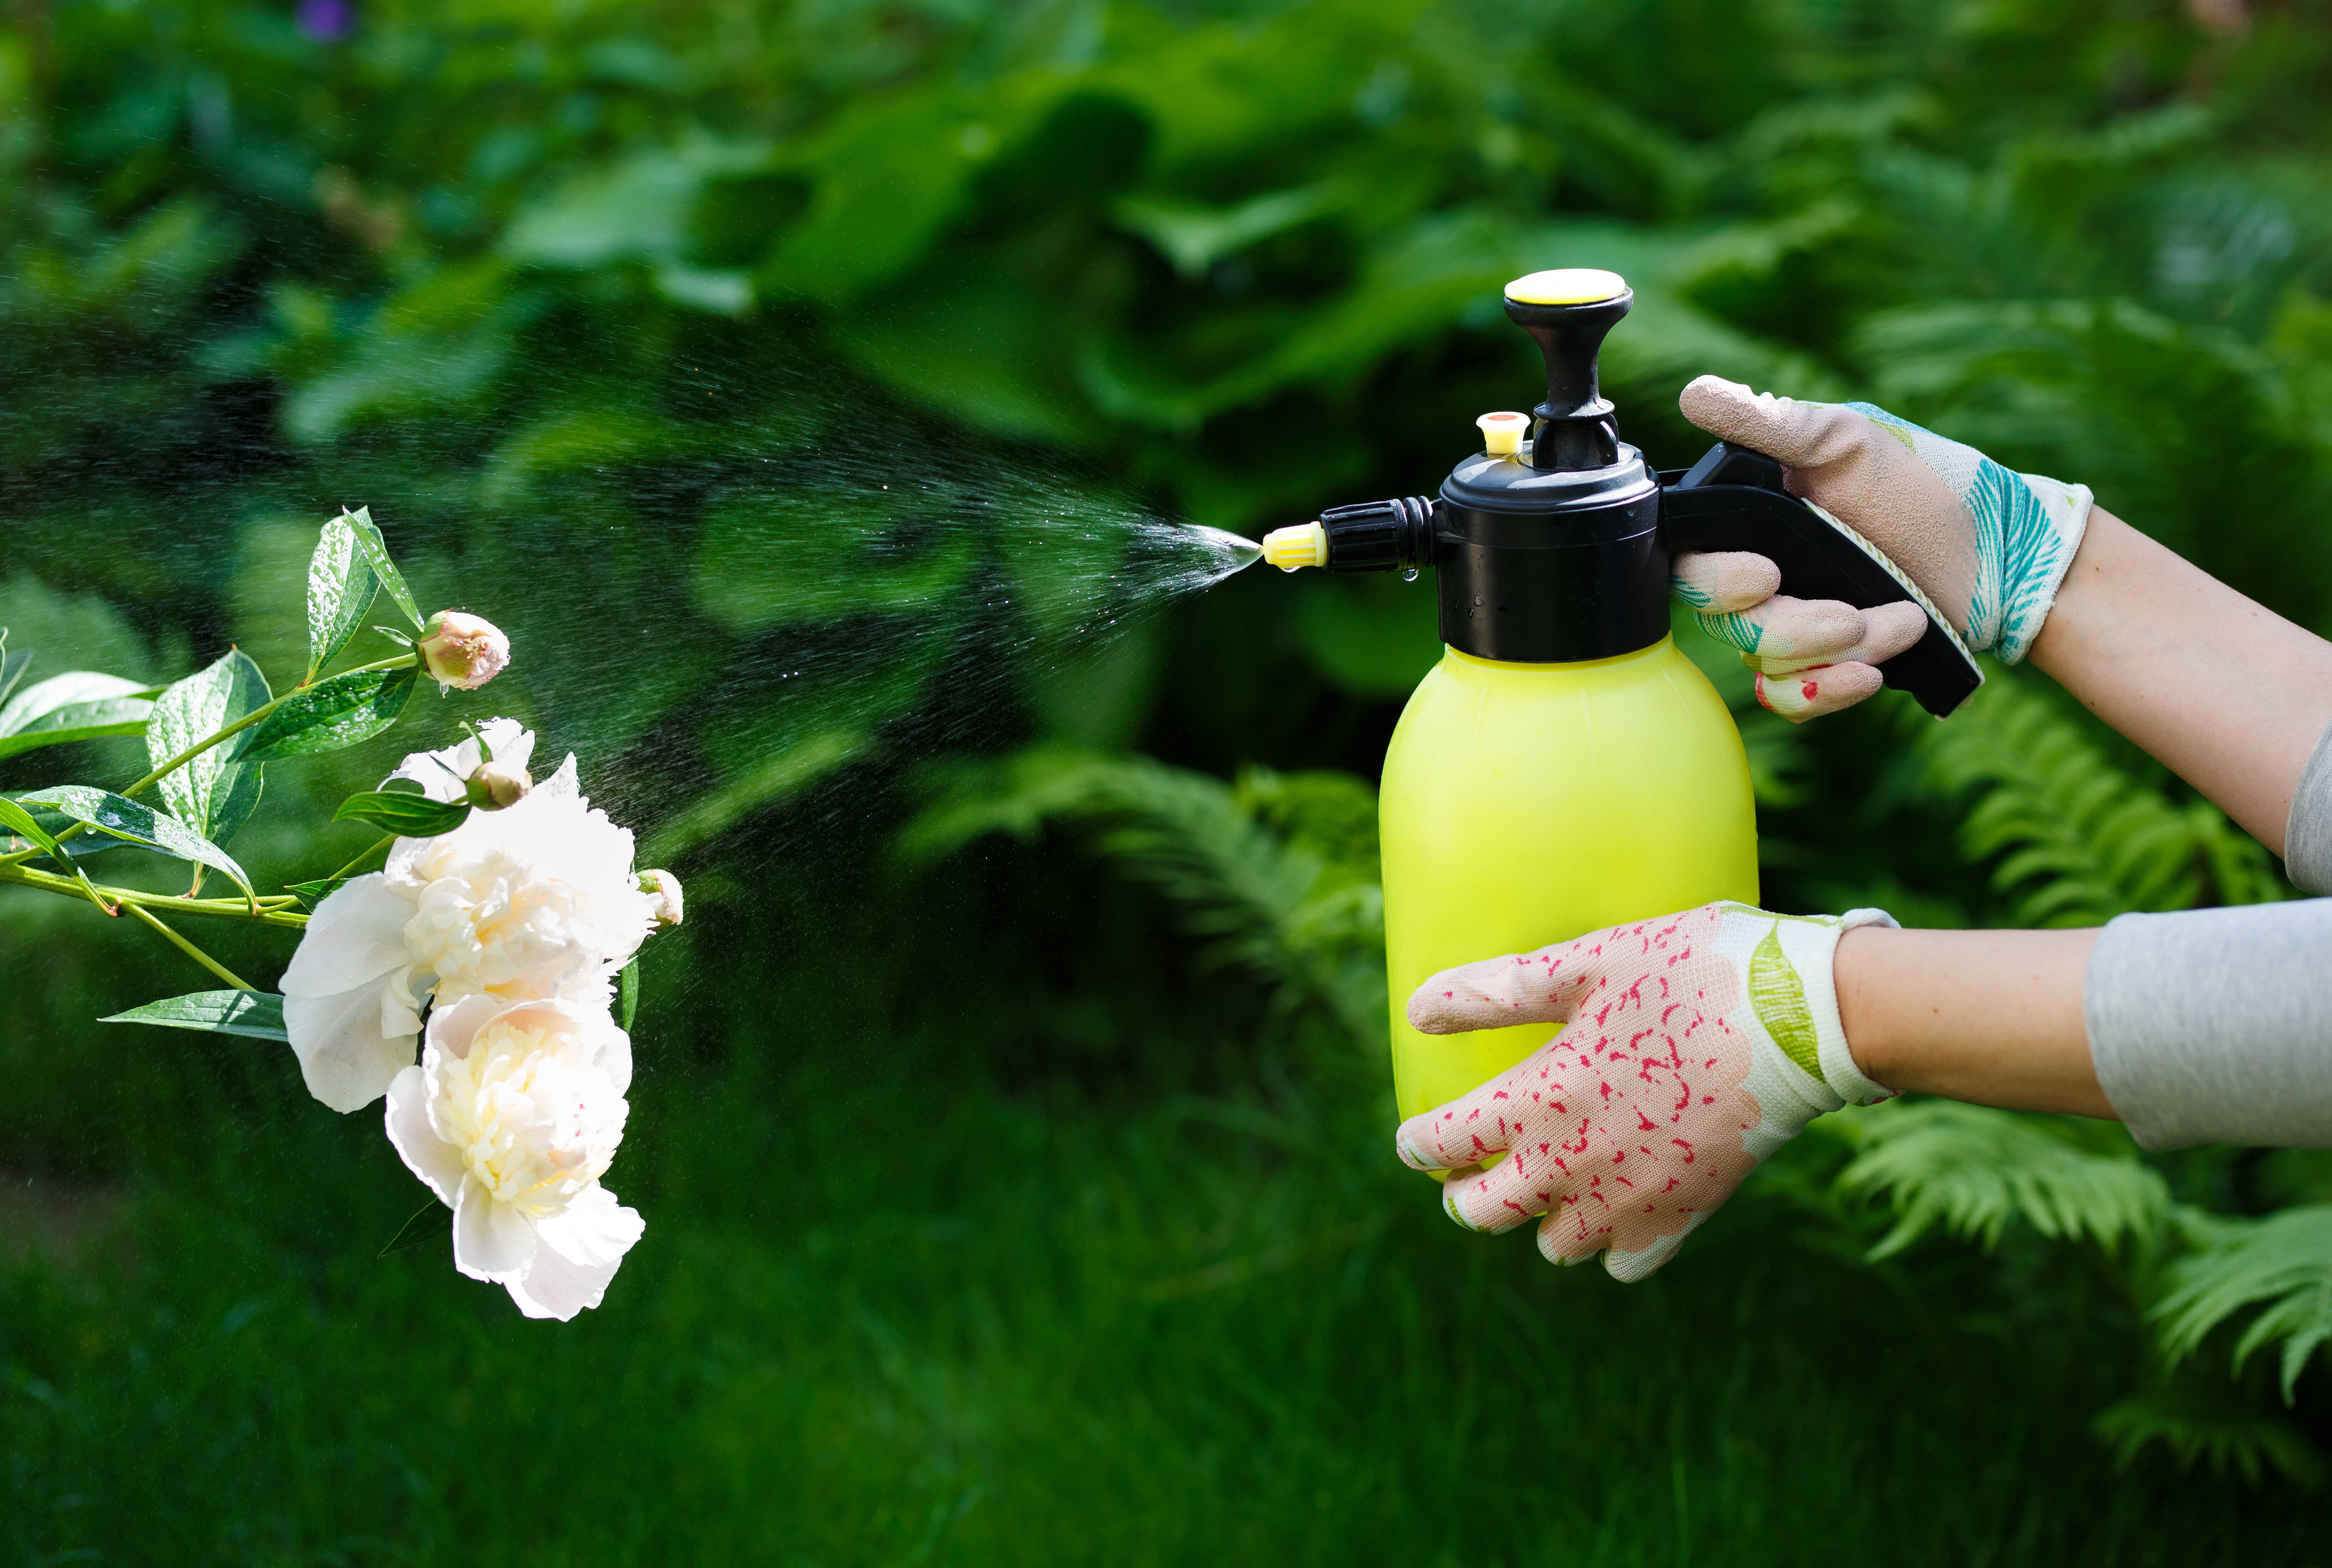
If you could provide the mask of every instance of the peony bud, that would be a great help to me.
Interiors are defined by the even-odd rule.
[[[491,623],[477,616],[451,609],[439,611],[430,618],[415,645],[426,673],[440,683],[441,691],[456,687],[471,691],[483,685],[508,666],[511,647],[507,636]]]
[[[659,929],[682,925],[683,906],[682,884],[672,873],[661,870],[651,870],[639,874],[639,888],[657,900],[652,917]]]
[[[483,810],[500,810],[510,807],[524,797],[531,788],[531,779],[525,770],[511,763],[501,761],[490,761],[483,764],[472,773],[465,786],[465,795],[471,805]]]

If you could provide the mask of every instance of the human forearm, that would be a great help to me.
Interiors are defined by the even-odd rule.
[[[2332,1147],[2332,897],[2263,905],[2120,916],[2100,931],[1900,931],[1868,908],[1840,917],[1789,917],[1726,902],[1593,932],[1534,952],[1483,960],[1431,976],[1408,1000],[1410,1022],[1436,1035],[1525,1022],[1557,1022],[1559,1032],[1513,1070],[1402,1124],[1396,1147],[1410,1166],[1445,1176],[1444,1207],[1469,1229],[1503,1230],[1536,1218],[1544,1255],[1571,1263],[1601,1252],[1613,1276],[1630,1281],[1655,1270],[1755,1165],[1821,1114],[1908,1090],[1995,1107],[2118,1119],[2147,1150],[2205,1144]],[[1600,1184],[1623,1164],[1649,1203],[1617,1205]]]
[[[2030,659],[2109,724],[2191,783],[2270,849],[2280,854],[2295,786],[2316,742],[2332,719],[2332,645],[2242,596],[2098,507],[2032,648]]]
[[[1847,932],[1838,945],[1834,969],[1842,1028],[1857,1064],[1867,1076],[1892,1089],[1920,1092],[2005,1108],[2114,1117],[2093,1066],[2083,1016],[2083,980],[2098,931],[1905,931],[1871,926]]]

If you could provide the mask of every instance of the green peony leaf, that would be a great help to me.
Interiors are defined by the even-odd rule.
[[[113,735],[137,734],[147,726],[155,689],[124,678],[91,672],[72,672],[49,679],[14,695],[0,709],[0,759],[45,746]],[[0,683],[11,684],[21,675],[25,655],[11,655],[0,671]]]
[[[7,628],[0,626],[0,705],[5,705],[33,656],[29,650],[21,652],[5,652]]]
[[[167,688],[155,702],[147,730],[148,753],[157,768],[272,700],[269,685],[256,664],[239,650],[232,649],[211,665]],[[259,800],[263,781],[261,764],[238,760],[231,742],[210,748],[161,779],[157,785],[174,817],[215,843],[225,843],[248,819]]]
[[[217,990],[163,999],[97,1020],[110,1023],[133,1023],[235,1035],[289,1043],[282,1018],[282,998],[277,994]]]
[[[340,520],[349,525],[367,567],[417,631],[425,626],[409,588],[390,558],[383,538],[366,506],[352,513],[344,512]]]
[[[400,713],[416,684],[416,667],[349,671],[293,693],[252,731],[236,756],[239,761],[252,762],[323,754],[358,744],[387,730]]]
[[[105,853],[135,847],[102,835],[88,834],[57,841],[62,853],[75,861]],[[0,829],[5,829],[5,837],[0,837],[0,855],[15,855],[28,849],[48,847],[40,840],[10,826],[14,817],[0,817]],[[30,811],[31,819],[38,830],[53,837],[62,833],[73,820],[53,808],[43,807]]]
[[[310,684],[358,629],[376,596],[379,581],[348,514],[325,522],[309,568],[307,604],[311,656],[302,684]]]
[[[336,876],[285,884],[286,890],[299,899],[304,913],[312,913],[326,897],[347,882],[348,878]]]
[[[0,736],[13,736],[29,730],[60,710],[100,701],[150,694],[154,689],[134,681],[94,672],[79,671],[57,675],[14,694],[0,710]]]
[[[0,738],[0,759],[47,746],[111,736],[137,735],[145,730],[151,705],[145,698],[123,698],[95,703],[71,705],[53,712],[24,732]]]
[[[639,997],[638,960],[635,958],[620,971],[618,986],[618,1010],[620,1026],[628,1033],[632,1028]]]
[[[386,789],[355,794],[344,800],[334,815],[334,821],[360,821],[405,837],[422,838],[437,837],[461,827],[473,808],[467,801],[440,802],[412,791]]]
[[[28,812],[14,800],[0,797],[0,826],[5,826],[12,833],[47,852],[61,866],[71,870],[71,862],[54,837]],[[12,841],[9,853],[15,853],[17,846]]]
[[[49,806],[109,836],[215,869],[227,875],[248,899],[256,899],[250,881],[237,862],[215,844],[175,818],[121,796],[91,786],[67,785],[18,796],[19,804]]]

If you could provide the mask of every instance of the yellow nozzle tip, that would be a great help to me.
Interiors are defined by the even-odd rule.
[[[1590,267],[1539,271],[1507,283],[1505,290],[1505,297],[1522,304],[1561,305],[1591,303],[1614,299],[1628,290],[1623,278],[1616,272]]]
[[[1275,530],[1266,535],[1262,542],[1263,556],[1266,562],[1287,572],[1306,567],[1324,568],[1328,558],[1327,538],[1324,525],[1315,521]]]

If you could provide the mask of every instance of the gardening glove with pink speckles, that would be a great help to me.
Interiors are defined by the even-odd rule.
[[[1831,405],[1760,395],[1714,376],[1702,376],[1685,387],[1679,405],[1686,416],[1708,433],[1768,454],[1784,465],[1786,488],[1867,539],[1922,591],[1968,646],[2014,664],[2029,652],[2078,550],[2093,502],[2088,487],[2009,471],[1974,449],[1943,437],[1867,403]],[[1872,625],[1885,611],[1866,612],[1862,639],[1822,647],[1829,664],[1761,667],[1760,700],[1788,717],[1805,718],[1845,705],[1877,689],[1876,671],[1819,677],[1812,670],[1870,664],[1908,645],[1894,624]],[[1730,632],[1713,623],[1746,606],[1733,603],[1698,606],[1710,630],[1752,656],[1772,652],[1792,660],[1845,633],[1843,626],[1822,628],[1786,609],[1769,612],[1761,624],[1735,616]],[[1679,595],[1706,594],[1716,569],[1699,564],[1678,569]],[[1906,628],[1916,624],[1915,606],[1889,607]]]
[[[1759,1163],[1823,1113],[1889,1096],[1856,1066],[1840,1022],[1831,962],[1840,935],[1857,925],[1896,923],[1882,911],[1863,908],[1840,917],[1795,917],[1724,901],[1677,914],[1599,931],[1568,942],[1446,970],[1420,985],[1407,1005],[1410,1022],[1429,1035],[1544,1021],[1563,1028],[1524,1063],[1457,1100],[1404,1122],[1396,1137],[1400,1158],[1418,1171],[1446,1171],[1444,1208],[1467,1229],[1499,1233],[1537,1218],[1539,1250],[1552,1261],[1572,1265],[1601,1254],[1615,1279],[1635,1281],[1656,1270]]]

